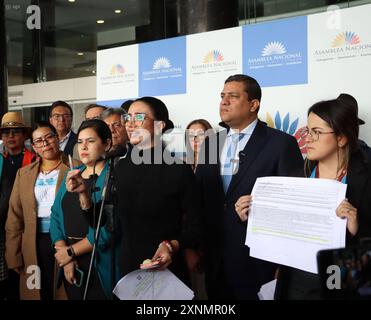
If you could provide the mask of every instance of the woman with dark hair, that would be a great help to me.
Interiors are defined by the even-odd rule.
[[[51,223],[51,237],[56,250],[55,256],[60,267],[63,267],[64,277],[64,283],[68,298],[72,300],[82,300],[94,239],[95,229],[89,225],[89,221],[83,216],[91,212],[98,214],[98,209],[94,210],[94,205],[100,202],[103,183],[107,172],[107,164],[101,157],[111,148],[111,133],[109,128],[103,121],[95,119],[84,121],[79,128],[77,144],[80,159],[83,164],[74,170],[68,172],[64,183],[61,187],[52,208]],[[111,280],[111,250],[103,244],[108,236],[106,228],[102,228],[98,241],[96,262],[94,266],[89,285],[87,299],[106,299],[111,297],[112,285]],[[89,198],[89,204],[85,200]]]
[[[60,188],[63,178],[68,169],[68,160],[59,149],[58,135],[55,129],[50,123],[39,123],[32,133],[31,138],[31,143],[38,156],[38,161],[18,170],[11,196],[9,206],[8,216],[6,224],[6,256],[8,267],[14,270],[20,274],[20,287],[21,299],[34,299],[49,300],[56,298],[54,285],[54,255],[50,235],[50,222],[51,208],[57,192]],[[41,289],[36,287],[30,287],[27,283],[34,266],[39,266],[41,278],[35,280],[41,285]]]
[[[347,219],[347,231],[346,244],[354,243],[358,238],[371,236],[371,168],[364,154],[359,148],[358,139],[359,130],[357,117],[351,107],[338,100],[329,100],[316,103],[308,110],[308,125],[306,129],[307,155],[304,177],[313,178],[323,178],[336,180],[347,184],[347,199],[343,200],[336,210],[336,216]],[[320,285],[318,275],[310,273],[290,267],[280,266],[276,295],[276,299],[320,299]],[[241,215],[246,214],[252,200],[246,196],[240,198],[236,204],[236,211]]]
[[[192,121],[187,125],[185,135],[186,150],[187,154],[186,153],[187,158],[186,162],[190,164],[195,172],[199,157],[200,148],[206,137],[212,133],[212,126],[207,120],[203,119],[197,119]]]
[[[182,251],[187,248],[195,248],[199,245],[200,236],[198,219],[199,205],[194,175],[190,166],[180,161],[169,163],[169,159],[174,159],[162,143],[161,138],[162,133],[175,127],[169,118],[168,109],[162,101],[153,97],[144,97],[136,100],[131,104],[125,120],[126,129],[133,148],[130,155],[120,160],[116,168],[117,198],[116,213],[119,220],[119,229],[122,236],[121,247],[121,270],[124,275],[139,268],[141,263],[148,259],[161,270],[168,267],[179,277],[184,281],[188,281],[188,274]],[[141,157],[145,161],[140,161]]]

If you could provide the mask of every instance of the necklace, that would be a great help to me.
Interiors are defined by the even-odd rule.
[[[57,169],[62,162],[62,160],[60,160],[57,164],[56,166],[51,169],[47,170],[43,170],[41,166],[40,168],[40,172],[45,175],[48,175],[49,174],[56,169]]]

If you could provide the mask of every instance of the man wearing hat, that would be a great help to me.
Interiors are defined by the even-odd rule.
[[[337,100],[339,100],[352,108],[354,112],[357,116],[358,118],[358,105],[357,101],[352,95],[345,93],[341,93],[337,98]],[[371,148],[364,141],[359,139],[358,141],[361,149],[370,161],[371,161]],[[364,125],[365,121],[359,118],[358,119],[358,124],[360,125]]]
[[[7,269],[4,256],[5,248],[5,224],[7,217],[9,199],[18,169],[29,164],[35,160],[35,155],[24,146],[24,141],[30,136],[30,128],[24,124],[22,117],[18,112],[7,112],[2,119],[0,129],[0,134],[5,150],[3,155],[0,154],[0,300],[5,298],[10,299],[19,299],[19,276],[13,271]]]

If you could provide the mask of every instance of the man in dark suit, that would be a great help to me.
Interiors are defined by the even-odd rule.
[[[211,139],[206,140],[196,173],[200,188],[203,206],[205,272],[209,299],[258,299],[257,294],[262,284],[274,279],[275,265],[267,262],[250,257],[248,247],[244,245],[247,225],[246,220],[239,217],[235,210],[235,204],[239,197],[251,193],[256,178],[266,176],[288,176],[292,171],[303,170],[303,159],[295,138],[281,131],[267,127],[265,123],[257,119],[261,96],[261,88],[255,79],[245,75],[234,75],[227,79],[221,94],[220,115],[222,122],[226,124],[228,130],[223,130],[216,136],[215,141]]]
[[[63,101],[55,101],[51,106],[49,118],[50,123],[55,127],[58,134],[60,150],[66,155],[73,155],[74,147],[77,141],[77,136],[71,129],[73,116],[73,112],[71,106],[67,103]]]

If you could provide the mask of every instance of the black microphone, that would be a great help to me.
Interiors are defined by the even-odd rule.
[[[122,145],[118,145],[117,147],[112,150],[106,153],[99,158],[98,161],[103,160],[107,160],[113,158],[119,157],[123,157],[126,156],[127,152],[127,147],[126,147]]]
[[[239,163],[242,164],[246,156],[246,154],[242,151],[240,151],[239,154]]]

